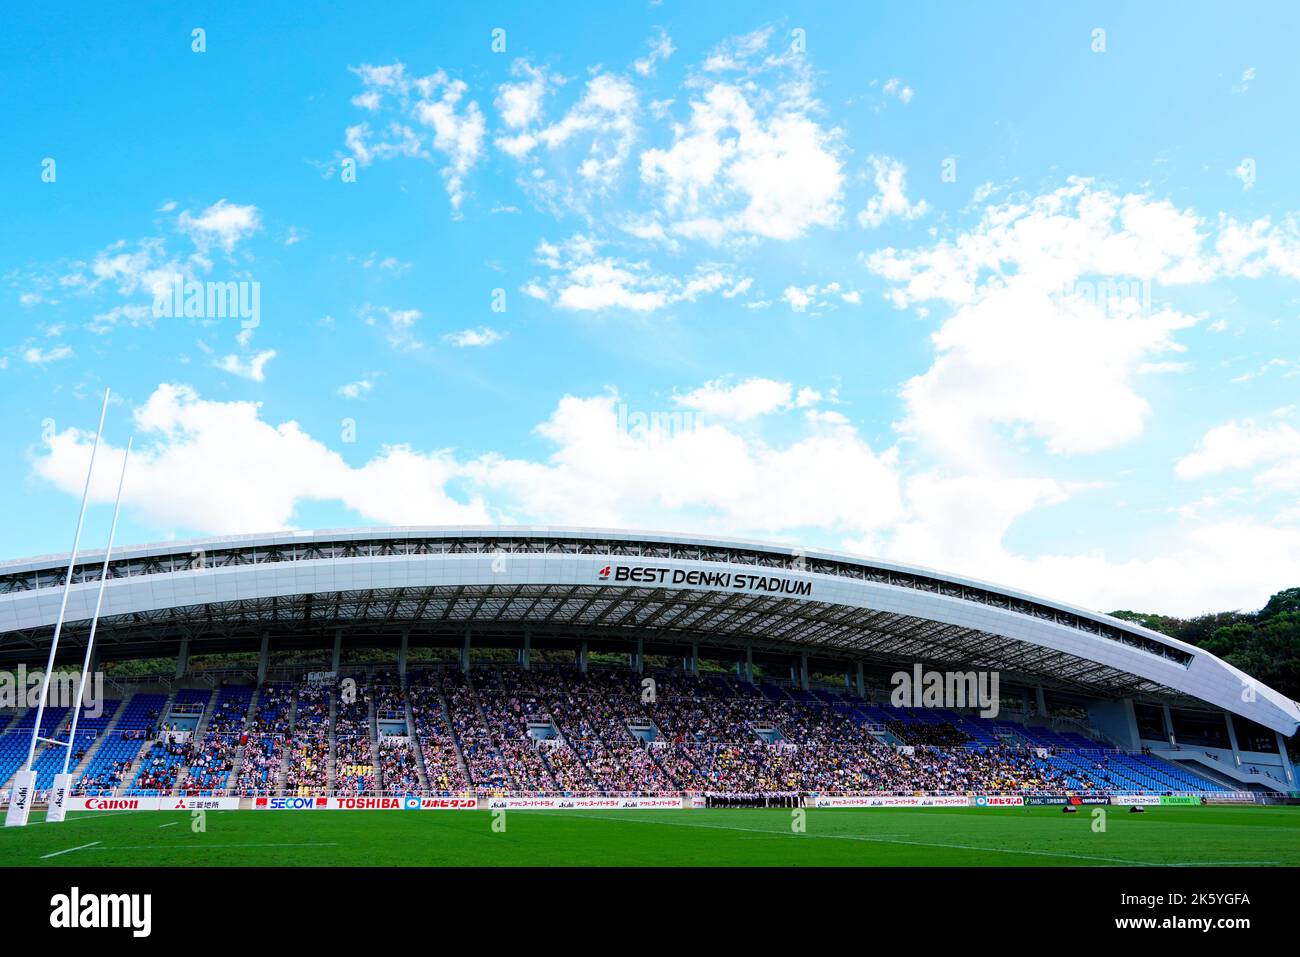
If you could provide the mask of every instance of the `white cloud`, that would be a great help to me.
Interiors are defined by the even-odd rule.
[[[737,71],[748,72],[753,70],[761,53],[765,55],[773,33],[773,28],[769,26],[754,31],[750,33],[729,38],[718,44],[711,52],[702,65],[703,70],[710,73]]]
[[[250,357],[230,354],[214,361],[213,365],[221,370],[241,378],[261,383],[265,378],[264,370],[267,363],[277,355],[276,351],[272,349],[262,351]]]
[[[1300,578],[1300,528],[1283,523],[1270,527],[1245,518],[1165,529],[1158,541],[1132,557],[1120,559],[1098,550],[1083,554],[1013,554],[1003,540],[1012,526],[1035,508],[1059,504],[1073,494],[1071,489],[1052,480],[981,477],[944,477],[926,473],[906,482],[905,515],[893,530],[846,541],[845,548],[936,568],[1104,611],[1126,608],[1190,616],[1224,608],[1258,608],[1273,592]]]
[[[821,108],[811,96],[810,70],[804,58],[791,55],[767,55],[757,67],[753,60],[766,50],[770,29],[728,42],[713,53],[703,66],[707,74],[741,70],[750,76],[737,82],[706,77],[694,78],[689,121],[674,125],[671,146],[645,150],[640,157],[641,181],[658,191],[660,211],[673,235],[715,243],[729,239],[764,238],[787,240],[799,238],[815,226],[833,226],[840,221],[843,184],[841,130],[824,127],[816,118]],[[773,86],[753,82],[754,71],[775,71],[781,80]]]
[[[367,303],[358,311],[365,325],[374,326],[380,325],[380,313],[386,330],[385,337],[390,346],[399,351],[414,352],[424,348],[424,342],[416,335],[415,327],[424,314],[418,309],[396,309],[386,306],[374,306]]]
[[[489,327],[470,328],[447,334],[442,339],[457,348],[472,347],[485,347],[494,344],[502,339],[502,334],[496,330]]]
[[[495,106],[503,124],[511,133],[498,135],[495,142],[498,148],[517,159],[524,157],[537,143],[536,136],[524,131],[539,124],[544,114],[543,102],[548,90],[559,83],[545,68],[536,68],[521,58],[512,64],[511,73],[517,80],[499,85]]]
[[[903,164],[886,156],[870,156],[869,160],[874,169],[874,182],[879,194],[869,200],[866,207],[858,215],[859,223],[866,228],[877,228],[893,215],[909,221],[924,215],[928,208],[925,201],[921,200],[914,204],[909,202],[906,195],[906,170]]]
[[[793,312],[806,313],[811,309],[815,312],[834,306],[836,300],[845,303],[855,305],[860,303],[860,295],[856,290],[845,291],[838,282],[832,282],[819,288],[815,283],[802,287],[791,285],[782,292],[781,299],[788,304]]]
[[[653,312],[683,301],[692,302],[702,295],[731,292],[742,283],[733,276],[729,267],[706,263],[697,265],[690,275],[679,277],[656,271],[646,261],[634,261],[601,253],[604,244],[589,236],[576,235],[558,245],[543,241],[537,248],[538,261],[553,271],[548,281],[532,280],[524,287],[525,293],[540,300],[552,302],[559,308],[577,311],[623,310],[644,313]]]
[[[237,243],[260,230],[261,224],[259,211],[256,206],[233,204],[223,198],[205,209],[196,216],[185,210],[178,216],[178,229],[189,236],[201,252],[205,252],[212,245],[220,246],[227,254],[231,253]]]
[[[1252,420],[1246,419],[1226,423],[1208,430],[1199,441],[1195,450],[1176,462],[1175,471],[1180,478],[1190,480],[1229,471],[1247,470],[1267,466],[1254,477],[1260,486],[1285,490],[1300,490],[1300,431],[1285,423],[1269,426],[1259,426]]]
[[[74,354],[72,348],[64,344],[45,349],[38,347],[28,347],[21,354],[25,363],[36,365],[43,365],[71,358]]]
[[[432,159],[434,153],[440,154],[445,163],[440,170],[453,211],[458,215],[466,194],[465,179],[482,158],[486,136],[486,121],[476,101],[467,99],[468,86],[464,81],[450,78],[442,69],[425,76],[409,76],[403,63],[377,66],[368,64],[348,68],[360,78],[365,89],[351,102],[377,116],[389,109],[396,115],[379,134],[373,134],[369,123],[356,124],[345,129],[345,144],[358,163],[366,166],[374,160],[400,156]],[[410,126],[411,121],[431,131],[431,135],[418,132]]]
[[[510,514],[550,523],[672,528],[766,534],[811,526],[865,533],[895,521],[900,507],[894,453],[876,454],[849,425],[804,415],[801,435],[784,446],[741,436],[718,423],[686,429],[651,428],[640,431],[621,429],[616,395],[585,398],[566,396],[536,432],[556,447],[546,462],[484,458],[466,468],[478,488],[498,492],[510,505]]]
[[[1234,175],[1243,183],[1243,191],[1248,191],[1253,188],[1255,181],[1255,165],[1253,160],[1247,158],[1242,160],[1234,170]]]
[[[895,97],[905,104],[909,104],[914,94],[914,90],[900,79],[896,77],[888,80],[883,86],[883,90],[887,95]]]
[[[96,334],[105,334],[121,324],[126,324],[133,328],[153,325],[154,319],[151,307],[140,304],[119,304],[105,312],[94,315],[87,327]]]
[[[584,155],[577,168],[580,177],[597,185],[611,184],[630,154],[637,128],[636,119],[639,110],[637,91],[631,81],[613,74],[601,73],[589,80],[580,99],[559,121],[540,130],[537,135],[540,142],[553,151],[582,136],[586,140]]]
[[[292,421],[274,425],[264,420],[258,403],[204,401],[188,386],[164,384],[133,414],[138,442],[124,495],[126,507],[154,526],[226,534],[288,527],[303,503],[337,500],[369,521],[399,524],[485,524],[502,519],[640,527],[670,525],[765,532],[816,526],[864,535],[898,518],[899,500],[893,453],[877,454],[844,422],[805,416],[798,437],[775,445],[716,424],[692,429],[629,431],[620,424],[617,395],[563,398],[536,431],[554,450],[544,462],[489,455],[462,461],[448,450],[421,453],[405,446],[389,447],[361,467],[353,467]],[[35,474],[71,494],[80,492],[92,436],[69,429],[55,435],[34,462]],[[102,447],[91,491],[95,501],[111,500],[121,450]],[[452,482],[466,491],[462,502],[447,492]]]
[[[805,312],[812,300],[812,296],[816,286],[805,289],[794,286],[788,286],[782,294],[782,300],[788,303],[794,312]]]
[[[188,386],[163,384],[133,413],[137,439],[123,495],[125,508],[156,527],[190,529],[219,535],[290,528],[300,505],[317,501],[338,501],[370,521],[397,524],[484,524],[490,517],[480,501],[461,503],[450,498],[444,486],[458,471],[447,452],[417,453],[405,446],[389,446],[359,468],[350,466],[340,456],[291,421],[275,425],[262,419],[259,403],[204,401]],[[71,494],[83,482],[93,436],[70,429],[56,434],[34,464],[37,475]],[[112,501],[122,452],[118,448],[100,446],[91,494],[99,502]]]
[[[1151,287],[1205,281],[1218,273],[1236,275],[1291,268],[1291,224],[1281,229],[1264,222],[1245,229],[1230,221],[1222,222],[1214,250],[1209,249],[1204,224],[1194,213],[1142,195],[1119,196],[1074,179],[1068,186],[1028,201],[987,207],[977,228],[915,251],[882,250],[866,258],[869,268],[896,285],[889,297],[901,307],[938,299],[954,309],[932,337],[937,355],[928,372],[908,380],[902,392],[908,410],[902,428],[969,462],[979,460],[992,426],[1007,426],[1043,440],[1053,453],[1093,452],[1133,439],[1142,432],[1151,407],[1137,391],[1136,376],[1163,367],[1161,356],[1184,349],[1175,336],[1198,319],[1152,303]]]
[[[512,81],[498,85],[495,105],[503,124],[494,141],[498,149],[525,165],[518,182],[531,196],[554,211],[585,210],[592,199],[606,193],[613,186],[627,162],[638,133],[639,97],[635,85],[626,77],[597,69],[582,87],[581,94],[556,121],[546,122],[545,99],[566,84],[566,79],[521,59],[511,66]]]
[[[90,278],[86,278],[81,270],[82,264],[77,264],[76,271],[65,278],[68,285],[79,288],[86,292],[94,292],[105,284],[113,284],[120,295],[128,296],[143,292],[151,296],[156,287],[168,285],[178,273],[187,279],[193,276],[191,268],[169,254],[161,238],[140,239],[132,249],[124,239],[118,241],[96,254],[89,266]]]
[[[650,51],[646,56],[635,61],[633,65],[634,72],[642,76],[648,76],[653,75],[657,63],[668,59],[675,51],[675,47],[671,39],[665,31],[660,30],[657,36],[649,43]]]
[[[701,413],[708,417],[739,421],[745,421],[791,406],[792,388],[791,383],[756,377],[734,385],[728,385],[720,380],[711,381],[683,395],[674,396],[673,401],[678,405]]]
[[[344,384],[338,388],[337,392],[341,397],[349,399],[358,399],[372,391],[373,387],[373,383],[367,379],[362,379],[354,382]]]

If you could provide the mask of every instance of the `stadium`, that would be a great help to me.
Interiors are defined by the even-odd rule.
[[[70,818],[103,816],[99,840],[76,863],[196,863],[185,851],[188,828],[158,833],[158,813],[214,812],[248,840],[209,853],[234,863],[444,863],[617,862],[674,862],[674,849],[706,843],[719,861],[738,863],[1300,863],[1295,841],[1264,832],[1296,827],[1286,803],[1298,790],[1286,743],[1300,725],[1300,706],[1202,649],[1122,620],[1008,589],[916,567],[748,541],[580,528],[494,527],[285,532],[121,548],[111,554],[90,671],[106,674],[102,702],[83,706],[73,746]],[[69,557],[51,556],[0,564],[0,658],[5,669],[42,667],[53,633]],[[1180,828],[1157,837],[1128,830],[1103,853],[1087,839],[1087,814],[1062,844],[1061,809],[1140,808],[1203,827],[1199,846],[1189,847]],[[81,667],[104,555],[86,552],[76,561],[55,667]],[[7,787],[27,756],[36,710],[0,713],[0,781]],[[511,828],[536,839],[500,852],[475,849],[465,831],[488,828],[470,811],[511,813]],[[791,836],[791,809],[809,811],[828,840],[763,844],[754,835]],[[37,807],[62,766],[64,748],[47,742],[35,760]],[[66,741],[73,714],[53,704],[43,712],[41,739]],[[70,841],[43,827],[22,863],[38,863]],[[344,815],[244,813],[261,811],[354,811]],[[916,686],[900,705],[898,687],[914,677]],[[431,826],[439,847],[419,849]],[[4,833],[11,861],[20,839]]]

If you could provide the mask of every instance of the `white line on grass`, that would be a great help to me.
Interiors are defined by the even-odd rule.
[[[861,835],[805,834],[799,835],[789,835],[825,839],[848,840],[867,842],[966,850],[992,853],[1015,854],[1084,860],[1135,866],[1163,866],[1155,862],[1024,849],[995,848],[936,842],[910,841]],[[596,819],[695,828],[721,829],[784,836],[784,832],[758,828],[747,828],[725,825],[691,824],[678,821],[663,821],[621,817],[605,817]]]
[[[336,847],[338,842],[271,843],[252,843],[216,844],[199,841],[192,844],[148,845],[126,845],[104,846],[96,849],[109,851],[124,850],[161,850],[188,849],[204,850],[214,848],[277,848],[300,847]]]
[[[41,859],[45,859],[80,850],[92,847],[101,843],[100,841],[96,841],[90,843],[67,849],[42,855]]]
[[[165,828],[167,827],[174,826],[180,822],[174,821],[159,826],[159,829]]]
[[[67,817],[63,823],[68,823],[105,818],[127,814],[137,814],[142,812],[131,810],[122,810],[124,811],[98,813],[96,812],[89,812],[73,817]],[[36,824],[59,823],[45,820],[30,822]]]

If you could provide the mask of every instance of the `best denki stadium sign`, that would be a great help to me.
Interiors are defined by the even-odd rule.
[[[609,565],[600,566],[596,577],[603,583],[669,585],[747,592],[753,591],[802,597],[811,597],[812,581],[770,574],[673,568],[662,566]]]

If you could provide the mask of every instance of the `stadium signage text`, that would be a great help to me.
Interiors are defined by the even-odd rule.
[[[909,808],[932,807],[967,807],[971,800],[963,795],[924,796],[882,795],[818,795],[813,798],[813,805],[818,808]]]
[[[530,810],[635,809],[679,809],[683,806],[681,798],[659,797],[621,798],[617,797],[501,797],[489,799],[487,807],[491,810]]]
[[[252,808],[267,810],[475,810],[479,804],[477,798],[472,796],[454,797],[438,797],[410,795],[405,797],[333,797],[319,796],[259,797],[254,799]]]
[[[1158,795],[1116,795],[1111,798],[1111,804],[1122,806],[1155,806],[1160,804],[1160,799]]]
[[[812,581],[780,576],[722,571],[710,571],[652,566],[605,565],[598,570],[599,581],[633,584],[681,585],[691,587],[738,591],[755,591],[804,597],[811,597]]]
[[[132,797],[120,798],[87,796],[89,797],[69,797],[64,801],[67,811],[116,811],[139,810],[158,810],[160,800],[156,797]]]
[[[327,798],[322,797],[298,796],[294,797],[256,797],[253,805],[255,809],[294,810],[311,810],[326,807]]]
[[[219,796],[205,797],[181,797],[159,799],[158,810],[238,810],[240,805],[240,799],[236,797]]]

